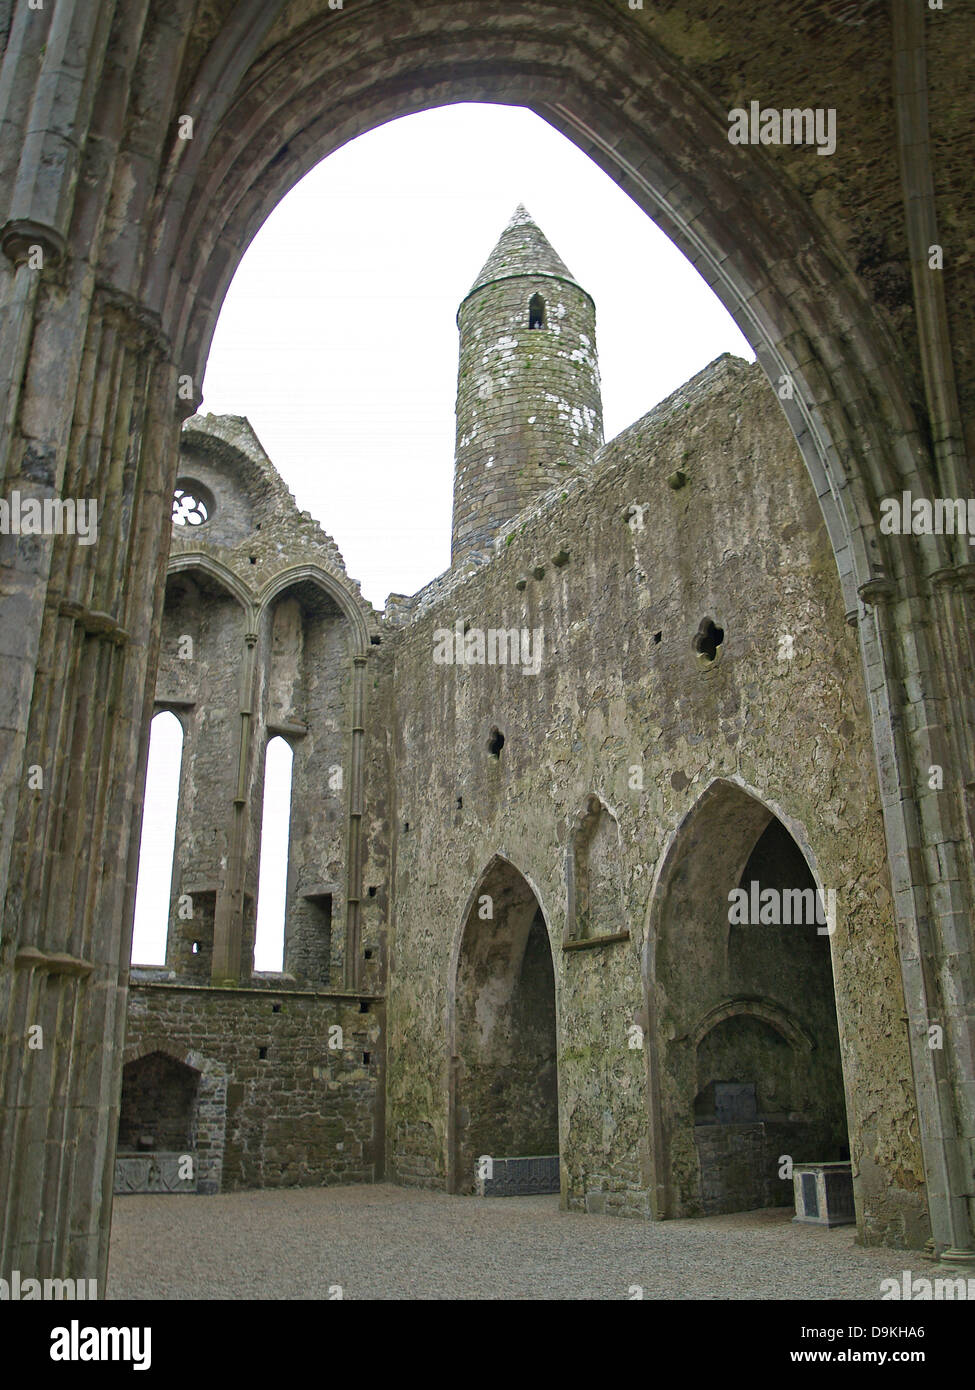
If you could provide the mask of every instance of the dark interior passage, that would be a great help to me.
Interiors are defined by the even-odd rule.
[[[530,886],[508,862],[499,859],[486,875],[464,931],[456,984],[454,1084],[454,1191],[473,1192],[475,1164],[483,1155],[500,1158],[558,1154],[558,1096],[554,972],[546,924]]]
[[[697,1089],[694,1105],[695,1141],[700,1163],[701,1203],[705,1212],[723,1212],[793,1204],[792,1182],[780,1172],[786,1155],[796,1162],[833,1161],[849,1157],[842,1075],[825,907],[803,855],[785,827],[774,817],[755,843],[737,886],[750,896],[746,922],[728,922],[728,996],[741,1001],[740,1010],[716,1023],[699,1041],[696,1055]]]
[[[661,1079],[668,1180],[666,1213],[677,1217],[792,1205],[794,1193],[790,1163],[836,1162],[849,1158],[844,1081],[833,984],[829,919],[842,910],[826,885],[818,885],[797,842],[767,807],[733,783],[716,783],[683,826],[668,870],[664,912],[657,949],[658,1025],[665,1070]]]

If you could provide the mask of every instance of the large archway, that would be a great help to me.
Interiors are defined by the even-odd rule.
[[[448,1187],[455,1194],[475,1191],[476,1177],[492,1175],[499,1159],[534,1157],[556,1158],[559,1148],[556,1000],[553,961],[547,926],[539,902],[528,882],[508,860],[498,857],[488,866],[469,904],[452,970],[449,995],[451,1059],[448,1129],[449,1140]]]
[[[953,979],[959,953],[969,980],[972,944],[952,906],[948,885],[974,882],[970,800],[960,776],[929,796],[931,768],[971,766],[973,743],[965,717],[944,718],[975,656],[965,595],[967,552],[957,539],[928,535],[904,546],[879,532],[880,500],[904,489],[957,494],[968,489],[942,277],[930,275],[929,255],[937,221],[927,134],[924,14],[904,0],[874,14],[869,45],[856,44],[857,81],[840,114],[857,152],[856,179],[870,162],[867,146],[879,139],[884,162],[897,147],[903,181],[893,198],[906,212],[895,233],[909,248],[899,271],[912,277],[921,370],[911,362],[896,320],[912,297],[905,284],[892,297],[868,271],[878,238],[861,255],[847,214],[822,215],[827,199],[800,191],[807,178],[790,157],[728,142],[727,112],[742,92],[741,69],[715,101],[714,74],[735,71],[731,54],[757,22],[750,11],[740,39],[728,31],[716,35],[714,13],[685,14],[683,42],[652,12],[591,0],[567,10],[555,1],[506,5],[500,23],[481,6],[434,3],[408,15],[392,4],[375,32],[334,24],[324,13],[277,45],[265,46],[266,19],[250,15],[234,36],[233,62],[264,46],[242,98],[218,99],[213,119],[221,131],[190,170],[172,165],[157,194],[162,244],[185,271],[180,281],[156,274],[143,285],[182,345],[184,366],[197,382],[222,298],[241,251],[275,201],[324,153],[374,125],[430,106],[472,100],[526,105],[557,127],[618,181],[697,266],[749,340],[778,394],[819,497],[851,623],[857,624],[871,698],[872,728],[888,844],[923,1148],[936,1245],[973,1259],[971,1203],[961,1153],[974,1124],[975,1045]],[[815,44],[820,82],[844,17],[811,6],[799,21]],[[888,125],[867,130],[857,116],[868,69],[882,86],[895,72]],[[943,1016],[951,1046],[939,1052],[925,1046],[926,1027]],[[929,634],[958,625],[965,631],[960,655]],[[898,712],[902,683],[913,691],[911,727],[904,730]],[[922,885],[908,847],[922,842],[931,868]],[[699,68],[699,42],[715,57]],[[772,73],[761,92],[779,88]]]
[[[902,543],[878,533],[878,502],[885,494],[960,495],[968,491],[944,283],[951,285],[956,333],[967,332],[972,300],[958,269],[927,273],[938,217],[928,139],[924,10],[903,0],[874,9],[859,41],[835,7],[799,6],[794,17],[817,57],[817,91],[841,92],[847,137],[832,161],[728,143],[726,112],[751,90],[784,107],[795,102],[794,30],[750,9],[687,4],[675,14],[594,0],[567,7],[549,0],[499,4],[363,0],[352,8],[251,0],[230,6],[61,4],[15,14],[2,53],[11,159],[3,170],[10,219],[2,230],[5,370],[0,443],[9,490],[35,486],[101,501],[99,546],[22,542],[4,573],[17,617],[5,651],[2,832],[4,1072],[4,1257],[40,1273],[103,1271],[109,1223],[92,1219],[111,1159],[112,1112],[133,900],[147,737],[180,416],[193,408],[222,294],[261,220],[308,167],[354,135],[394,116],[462,99],[528,104],[587,150],[692,257],[748,336],[770,377],[791,387],[783,401],[823,508],[868,678],[935,1246],[974,1259],[966,1153],[973,1131],[971,804],[965,785],[975,737],[965,708],[974,647],[964,541],[930,534]],[[859,205],[873,206],[902,288],[890,299],[883,261],[857,251]],[[32,1067],[23,1041],[42,1000],[48,1001],[50,1083]],[[947,66],[966,48],[952,17],[935,16],[930,40]],[[56,794],[38,801],[25,773],[43,767]],[[103,1067],[78,1069],[78,1048],[102,1047]],[[926,1046],[931,1022],[945,1027],[945,1049]],[[96,1134],[81,1152],[54,1137]],[[35,1135],[49,1134],[43,1164],[33,1161]],[[887,92],[889,101],[863,104],[863,88]],[[50,1094],[62,1096],[71,1121],[51,1109]],[[970,363],[957,368],[970,392]]]
[[[834,1162],[850,1158],[844,1084],[830,948],[835,922],[835,895],[818,882],[797,840],[767,806],[731,782],[713,784],[679,829],[658,882],[650,943],[654,1147],[660,1216],[693,1216],[792,1205],[792,1167],[783,1163]]]

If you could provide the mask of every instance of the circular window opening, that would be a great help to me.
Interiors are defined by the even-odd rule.
[[[212,517],[214,510],[214,500],[210,491],[201,484],[191,479],[178,479],[174,491],[172,513],[172,521],[174,525],[199,527],[207,523]]]

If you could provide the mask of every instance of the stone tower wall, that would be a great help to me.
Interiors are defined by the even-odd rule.
[[[602,444],[602,413],[595,331],[595,308],[589,296],[569,279],[529,274],[495,280],[473,291],[462,304],[458,317],[460,336],[452,553],[454,567],[465,560],[487,558],[499,529],[543,493],[577,468],[587,467]],[[545,301],[545,322],[542,328],[529,328],[529,305],[536,294]]]

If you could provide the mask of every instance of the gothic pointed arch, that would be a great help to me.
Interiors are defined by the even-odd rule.
[[[286,590],[306,582],[318,588],[332,599],[348,622],[353,636],[352,655],[366,656],[373,637],[378,636],[378,626],[372,611],[346,577],[333,572],[320,565],[302,564],[287,567],[275,575],[262,589],[258,598],[258,610],[263,613]]]
[[[849,1156],[843,1062],[837,1025],[829,926],[816,915],[818,884],[800,826],[792,822],[798,840],[771,806],[737,781],[715,777],[686,812],[661,858],[651,893],[645,951],[650,1088],[649,1103],[659,1216],[707,1214],[792,1203],[792,1184],[781,1176],[779,1158],[785,1152],[798,1161],[839,1161]],[[813,915],[792,917],[796,902]]]
[[[500,1160],[547,1156],[551,1173],[558,1176],[559,1118],[555,971],[548,928],[538,897],[527,880],[503,854],[495,854],[485,867],[467,900],[449,967],[447,998],[448,1075],[447,1174],[449,1191],[460,1194],[474,1191],[481,1160],[490,1160],[489,1167]]]

